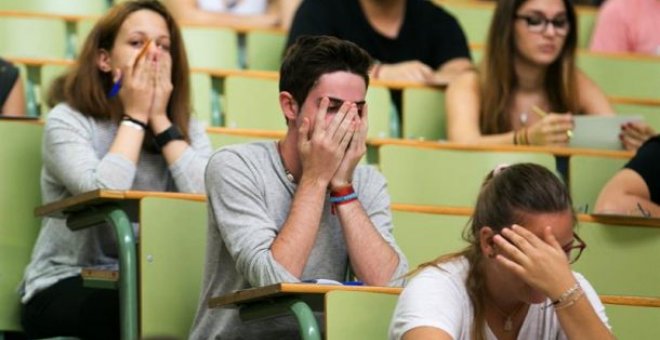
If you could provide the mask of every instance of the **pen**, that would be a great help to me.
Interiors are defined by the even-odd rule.
[[[108,93],[108,98],[112,98],[116,96],[121,88],[122,83],[122,79],[121,77],[115,82],[114,82],[112,87]],[[134,67],[141,58],[145,55],[152,40],[148,39],[138,54],[133,66]]]

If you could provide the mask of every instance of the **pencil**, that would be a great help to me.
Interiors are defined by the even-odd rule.
[[[148,49],[148,48],[152,41],[151,39],[148,39],[138,54],[136,59],[135,60],[133,67],[135,67],[140,59],[145,55]]]
[[[532,111],[541,117],[544,117],[548,114],[537,106],[535,105],[531,107]]]

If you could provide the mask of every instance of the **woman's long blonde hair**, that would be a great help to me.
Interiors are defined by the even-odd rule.
[[[505,227],[509,227],[513,224],[524,225],[525,214],[552,213],[570,211],[574,214],[570,195],[564,183],[549,170],[542,166],[531,163],[521,163],[498,170],[492,171],[485,179],[478,197],[474,212],[462,236],[470,244],[460,252],[443,255],[432,261],[422,264],[408,275],[412,276],[428,266],[438,267],[445,262],[463,257],[469,262],[469,268],[466,280],[466,289],[473,308],[474,320],[472,327],[472,340],[484,340],[485,312],[485,276],[482,265],[483,257],[479,236],[481,228],[487,226],[491,228],[494,233],[498,233]]]
[[[480,87],[481,98],[480,109],[480,129],[483,134],[495,134],[504,133],[512,130],[512,125],[508,109],[511,105],[514,89],[517,85],[517,79],[514,68],[514,60],[516,52],[514,29],[517,11],[526,0],[507,0],[498,2],[491,23],[484,56],[479,70],[481,82]],[[569,30],[560,54],[557,59],[547,68],[544,88],[553,112],[571,112],[579,115],[579,108],[575,61],[578,23],[574,8],[569,0],[562,0],[566,9],[567,18],[569,23]]]

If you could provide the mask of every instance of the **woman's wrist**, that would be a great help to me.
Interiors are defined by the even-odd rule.
[[[167,117],[168,116],[164,114],[162,115],[156,115],[152,116],[149,120],[149,125],[154,135],[157,135],[168,129],[172,124],[171,120]]]

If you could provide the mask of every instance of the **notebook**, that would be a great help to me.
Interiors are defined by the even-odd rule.
[[[603,149],[618,150],[622,150],[623,146],[619,138],[622,124],[629,122],[640,121],[644,121],[641,116],[631,115],[625,116],[574,116],[574,126],[573,135],[568,146],[578,148]]]

